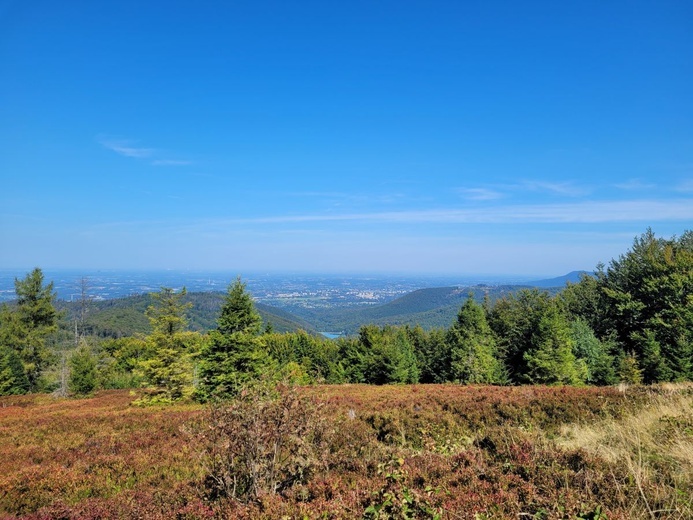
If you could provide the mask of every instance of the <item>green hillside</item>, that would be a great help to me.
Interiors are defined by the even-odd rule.
[[[131,336],[139,333],[148,335],[151,331],[149,321],[145,314],[146,309],[154,302],[150,293],[122,298],[88,302],[85,318],[86,333],[102,337],[118,338]],[[192,305],[187,314],[188,322],[190,330],[203,332],[215,328],[224,296],[222,292],[206,292],[202,293],[188,293],[183,300]],[[306,321],[284,310],[260,304],[255,305],[265,324],[270,323],[274,331],[281,332],[302,330],[317,335],[316,330]],[[80,303],[60,301],[57,305],[64,314],[66,322],[73,323],[76,316],[80,315]]]
[[[496,286],[478,285],[471,287],[447,287],[422,289],[414,291],[383,305],[345,309],[313,309],[297,308],[292,311],[314,325],[318,330],[355,334],[363,324],[392,325],[419,325],[425,329],[449,327],[470,292],[477,301],[483,301],[487,296],[491,302],[508,294],[527,288],[527,286],[510,285]]]

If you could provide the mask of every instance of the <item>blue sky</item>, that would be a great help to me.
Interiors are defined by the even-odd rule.
[[[690,1],[609,2],[379,1],[74,1],[0,1],[0,267],[229,269],[239,271],[426,272],[430,273],[559,275],[574,269],[590,269],[624,252],[649,225],[659,236],[679,235],[693,224],[693,8]]]

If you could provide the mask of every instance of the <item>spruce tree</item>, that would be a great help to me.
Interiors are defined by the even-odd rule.
[[[47,344],[48,337],[57,330],[58,314],[54,306],[55,295],[53,291],[53,283],[44,286],[44,277],[42,271],[36,268],[22,280],[15,279],[15,290],[17,297],[16,306],[11,309],[5,305],[0,312],[0,345],[13,350],[21,362],[29,385],[28,389],[33,392],[41,389],[41,375],[51,362],[52,356]]]
[[[95,357],[87,344],[82,343],[78,349],[73,353],[69,360],[70,372],[68,384],[70,391],[75,394],[82,395],[89,394],[96,388],[97,380],[97,365]]]
[[[585,380],[588,384],[599,385],[609,385],[617,382],[613,356],[609,352],[610,344],[599,340],[595,335],[589,324],[581,318],[579,318],[570,323],[570,333],[573,344],[573,353],[578,360],[584,362],[587,371],[585,375]]]
[[[162,287],[160,292],[153,295],[154,304],[147,309],[146,314],[150,321],[153,330],[146,340],[153,353],[151,357],[138,363],[136,372],[144,379],[147,393],[140,402],[172,402],[192,394],[193,370],[191,355],[199,338],[198,334],[186,331],[187,323],[185,313],[191,305],[183,302],[186,292],[185,287],[178,294],[170,288]]]
[[[20,359],[16,352],[10,347],[0,344],[0,395],[13,395],[24,394],[28,392],[30,388],[29,382]]]
[[[487,322],[484,308],[475,302],[471,294],[458,313],[456,321],[447,333],[447,344],[450,352],[451,368],[451,378],[455,381],[463,383],[501,383],[501,365],[496,356],[496,344],[491,330]]]
[[[229,397],[235,394],[244,384],[257,379],[274,369],[274,362],[267,352],[259,335],[262,321],[254,306],[251,296],[247,293],[245,284],[238,278],[228,289],[215,330],[210,332],[208,341],[202,347],[199,357],[199,385],[197,394],[200,400]]]
[[[534,384],[580,384],[582,374],[573,352],[573,343],[568,324],[564,316],[554,303],[548,307],[540,318],[532,337],[532,348],[524,354],[527,369],[524,375],[527,382]]]
[[[693,378],[693,285],[693,231],[687,231],[679,238],[664,239],[656,237],[652,230],[648,229],[644,234],[634,240],[631,250],[611,262],[606,270],[599,273],[599,287],[606,300],[605,311],[606,333],[615,335],[621,352],[633,352],[643,370],[646,382],[685,380]]]

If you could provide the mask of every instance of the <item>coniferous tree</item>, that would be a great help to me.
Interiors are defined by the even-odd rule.
[[[0,344],[0,395],[13,395],[24,394],[29,391],[30,385],[23,366],[17,353],[10,347]]]
[[[524,377],[527,382],[534,384],[579,384],[583,381],[581,371],[573,352],[573,345],[568,324],[565,318],[555,304],[549,306],[539,319],[536,329],[532,336],[532,348],[525,353],[526,370]]]
[[[369,357],[366,347],[357,337],[341,337],[336,340],[339,359],[338,365],[345,380],[350,383],[364,383],[366,380],[366,373]]]
[[[493,334],[486,320],[486,314],[483,307],[475,302],[471,294],[460,310],[456,321],[447,333],[447,344],[450,351],[450,358],[451,366],[450,373],[452,380],[463,383],[500,383],[502,374],[501,365],[496,356],[496,346]]]
[[[69,360],[70,372],[68,385],[71,392],[80,395],[90,394],[96,387],[97,381],[97,363],[95,357],[86,343],[82,343],[78,349],[73,353]]]
[[[518,384],[527,382],[526,374],[528,370],[526,353],[536,347],[536,337],[540,320],[552,305],[556,305],[548,293],[534,289],[520,291],[516,294],[508,296],[497,301],[488,316],[488,323],[496,338],[498,354],[504,364],[504,370],[510,383]]]
[[[600,341],[595,335],[593,331],[585,320],[580,318],[570,323],[570,332],[573,343],[573,353],[578,360],[584,362],[586,369],[584,380],[589,384],[598,385],[608,385],[616,383],[617,379],[614,364],[614,359],[610,352],[610,343]]]
[[[664,239],[656,237],[652,230],[648,229],[644,234],[634,240],[632,248],[626,253],[613,260],[599,278],[599,285],[606,299],[605,315],[609,333],[614,334],[622,351],[633,352],[640,362],[646,382],[682,380],[693,378],[692,342],[693,318],[693,232],[687,231],[679,238]]]
[[[258,379],[263,375],[274,370],[275,362],[268,353],[259,335],[262,321],[256,310],[251,297],[246,291],[245,284],[238,278],[228,289],[215,330],[210,332],[208,341],[203,345],[199,357],[199,380],[198,397],[203,400],[215,397],[228,397],[233,395],[247,382]]]
[[[639,384],[643,382],[642,371],[640,368],[636,356],[632,353],[628,353],[621,356],[618,365],[618,377],[621,382],[631,384]]]
[[[45,286],[43,272],[38,267],[21,280],[15,278],[15,291],[18,298],[14,310],[4,306],[0,312],[0,344],[14,351],[21,361],[27,379],[29,383],[29,391],[36,391],[41,389],[41,375],[51,362],[52,356],[47,344],[48,337],[57,330],[58,314],[54,306],[53,282]]]
[[[410,340],[414,348],[420,373],[419,381],[422,383],[444,383],[452,380],[451,372],[450,350],[447,345],[446,338],[446,333],[444,330],[436,329],[426,332],[419,326],[412,328],[407,328]]]
[[[190,305],[182,302],[186,292],[185,288],[177,294],[170,288],[162,287],[161,291],[154,295],[154,304],[147,309],[146,314],[150,321],[153,330],[146,340],[151,346],[152,356],[139,362],[136,369],[145,382],[147,393],[141,402],[171,402],[192,394],[193,369],[191,355],[199,339],[199,334],[186,331],[187,321],[185,314]]]
[[[365,354],[364,379],[366,383],[375,384],[406,383],[418,383],[419,373],[414,350],[404,329],[387,326],[382,328],[375,325],[367,325],[360,328],[359,341],[363,346]]]

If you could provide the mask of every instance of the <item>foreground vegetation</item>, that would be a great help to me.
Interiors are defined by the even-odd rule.
[[[382,386],[353,385],[294,387],[270,384],[249,387],[224,405],[131,406],[134,396],[127,391],[104,391],[89,399],[72,400],[39,395],[0,398],[0,518],[50,519],[55,518],[506,518],[693,518],[693,387],[684,385],[621,388],[507,387],[440,385]]]
[[[358,335],[331,341],[303,332],[277,332],[261,317],[240,279],[229,286],[214,329],[203,332],[188,327],[186,293],[163,287],[143,313],[148,333],[108,340],[90,334],[86,318],[89,302],[83,291],[81,310],[68,325],[55,306],[53,289],[38,268],[16,283],[17,302],[0,307],[0,458],[0,514],[7,518],[499,518],[693,518],[693,385],[693,316],[693,232],[665,241],[648,232],[634,241],[632,250],[557,294],[530,290],[482,304],[470,296],[446,330],[363,324]]]

